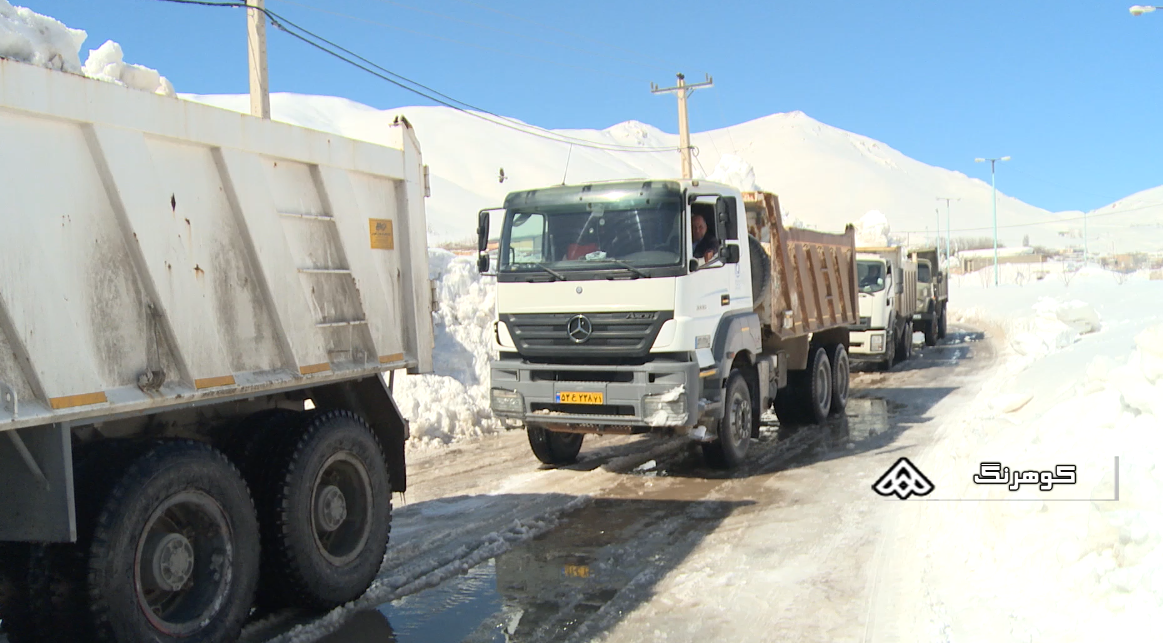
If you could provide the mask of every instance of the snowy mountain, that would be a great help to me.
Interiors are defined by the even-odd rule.
[[[960,197],[952,206],[954,237],[992,236],[991,186],[960,173],[923,164],[882,143],[823,124],[800,112],[776,114],[724,129],[692,134],[692,141],[699,151],[694,173],[702,179],[712,174],[740,179],[752,168],[757,186],[779,194],[784,211],[804,225],[822,230],[839,230],[874,209],[886,215],[893,234],[917,243],[932,237],[938,225],[936,196]],[[416,127],[426,163],[431,166],[432,194],[428,209],[430,239],[434,244],[471,238],[477,210],[499,205],[507,192],[554,184],[625,178],[658,178],[679,176],[679,156],[675,151],[630,153],[583,148],[522,133],[457,110],[441,107],[407,107],[382,111],[340,98],[275,93],[271,98],[274,119],[372,142],[384,142],[387,125],[402,114]],[[678,137],[641,122],[627,121],[603,130],[555,130],[559,134],[597,143],[648,148],[678,146]],[[1055,214],[998,193],[998,220],[1002,226],[1058,220]],[[1055,225],[1000,229],[1002,243],[1018,246],[1027,233],[1032,244],[1065,245]],[[248,97],[240,95],[182,95],[188,99],[242,112],[248,111]],[[942,205],[939,225],[945,230],[945,211]],[[506,181],[498,181],[502,167]]]

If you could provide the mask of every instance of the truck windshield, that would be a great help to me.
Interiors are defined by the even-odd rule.
[[[873,293],[881,291],[885,288],[885,264],[877,261],[864,261],[858,260],[857,264],[858,282],[861,293]]]
[[[525,278],[533,274],[546,277],[563,276],[568,279],[605,278],[613,273],[630,278],[650,277],[676,274],[675,269],[681,267],[684,234],[681,193],[651,194],[635,191],[621,197],[626,191],[607,190],[603,193],[561,194],[556,198],[526,198],[529,204],[511,203],[506,209],[500,243],[499,274]]]
[[[918,262],[917,267],[917,281],[920,283],[930,283],[931,279],[931,268],[929,262]]]

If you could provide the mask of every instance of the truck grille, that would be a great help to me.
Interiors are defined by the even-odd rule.
[[[659,312],[518,314],[501,315],[501,321],[506,323],[519,353],[526,357],[593,356],[636,358],[647,356],[664,322],[673,318],[673,311]]]

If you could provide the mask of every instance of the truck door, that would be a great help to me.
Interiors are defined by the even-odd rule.
[[[690,203],[687,208],[686,250],[688,262],[694,269],[681,281],[676,293],[676,315],[691,317],[694,328],[695,345],[700,367],[707,367],[714,363],[711,346],[720,318],[730,307],[737,265],[725,265],[722,261],[720,252],[724,242],[722,232],[715,224],[715,196],[700,196],[694,203]],[[696,248],[695,235],[700,231],[717,241],[701,244],[699,256],[695,252]],[[708,246],[715,248],[708,261],[706,256],[700,252]]]

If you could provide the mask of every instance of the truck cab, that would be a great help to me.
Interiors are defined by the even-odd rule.
[[[770,275],[771,264],[761,245],[748,238],[744,195],[730,186],[697,180],[642,180],[531,189],[508,194],[503,207],[480,212],[478,228],[481,272],[490,269],[488,248],[491,212],[500,210],[494,347],[499,357],[491,365],[491,409],[511,426],[526,426],[534,454],[547,465],[574,461],[585,433],[634,433],[668,430],[700,439],[711,463],[729,467],[740,463],[750,438],[757,437],[759,415],[788,377],[778,354],[764,351],[764,326],[755,310]]]
[[[909,256],[917,264],[917,290],[916,307],[913,316],[914,326],[924,333],[926,346],[935,346],[938,340],[945,337],[946,329],[946,311],[948,299],[948,281],[946,271],[940,266],[938,253],[936,248],[911,250]]]
[[[915,262],[904,261],[900,247],[857,249],[857,278],[859,293],[859,323],[851,328],[851,356],[855,361],[876,363],[886,370],[895,363],[910,358],[912,342],[912,315],[917,294],[917,270]]]

